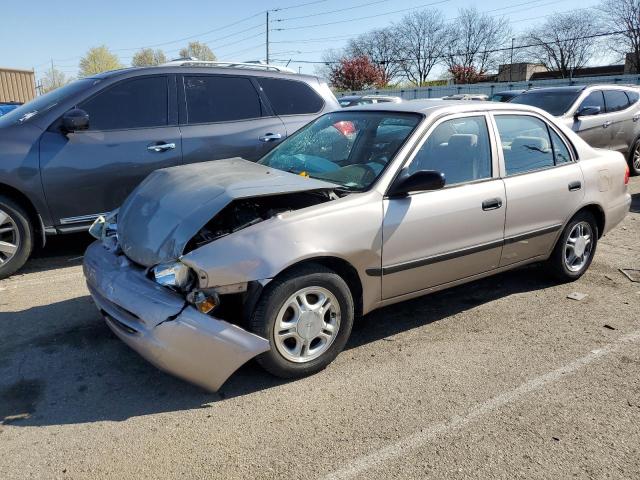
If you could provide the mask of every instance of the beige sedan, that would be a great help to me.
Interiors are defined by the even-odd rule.
[[[84,268],[90,292],[111,329],[125,342],[158,367],[214,391],[242,364],[254,356],[266,370],[283,377],[297,377],[323,370],[346,345],[354,319],[375,309],[534,262],[544,262],[552,274],[566,282],[579,278],[593,261],[598,239],[618,224],[629,210],[628,167],[621,153],[592,149],[565,126],[539,109],[520,105],[475,102],[417,101],[350,108],[321,116],[255,163],[236,158],[161,170],[149,175],[118,211],[96,222],[91,231],[99,238],[86,252]]]

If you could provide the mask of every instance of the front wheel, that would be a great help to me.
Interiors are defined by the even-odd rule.
[[[308,265],[293,270],[274,280],[267,286],[259,301],[250,323],[250,329],[255,333],[269,340],[271,349],[256,358],[260,365],[274,375],[285,378],[293,378],[305,376],[318,372],[330,364],[343,349],[350,335],[354,318],[354,305],[352,295],[346,282],[335,272],[321,265]]]
[[[0,279],[7,278],[25,264],[30,255],[33,248],[33,228],[30,222],[27,214],[22,207],[10,199],[0,195]]]
[[[595,254],[598,238],[598,229],[596,220],[591,213],[584,211],[574,216],[569,222],[563,231],[547,263],[550,270],[557,278],[563,281],[574,281],[581,277],[589,267]]]

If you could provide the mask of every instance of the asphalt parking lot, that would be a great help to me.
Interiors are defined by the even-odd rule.
[[[208,393],[156,370],[115,338],[104,324],[88,295],[81,272],[81,256],[90,239],[84,235],[56,238],[20,274],[0,282],[0,478],[301,478],[640,478],[640,284],[629,281],[618,268],[640,268],[640,177],[631,183],[634,202],[625,222],[601,240],[593,265],[584,277],[573,284],[556,284],[536,265],[384,309],[358,320],[346,351],[325,371],[310,378],[287,382],[271,377],[251,362],[236,372],[217,394]],[[573,291],[588,295],[581,301],[566,298]]]

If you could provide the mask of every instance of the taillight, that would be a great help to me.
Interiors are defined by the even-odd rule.
[[[346,137],[348,137],[356,132],[356,128],[353,122],[349,121],[339,121],[334,123],[333,127],[335,128]]]
[[[628,164],[626,164],[625,167],[626,167],[625,171],[624,182],[625,185],[628,185],[630,177],[630,168]]]

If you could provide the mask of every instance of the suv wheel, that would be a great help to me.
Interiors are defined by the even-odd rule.
[[[0,195],[0,279],[7,278],[25,264],[32,251],[33,245],[33,228],[24,209],[10,199]]]
[[[317,372],[328,366],[343,349],[350,335],[354,317],[354,305],[351,293],[345,281],[333,271],[321,265],[305,265],[273,280],[268,286],[258,302],[250,323],[251,331],[269,340],[271,349],[256,358],[260,365],[274,375],[285,378],[303,377]]]
[[[630,173],[635,176],[640,175],[640,138],[635,141],[635,142],[631,150],[630,155],[628,161],[629,165]]]
[[[595,254],[598,238],[598,230],[596,221],[591,213],[584,211],[575,215],[569,222],[562,233],[547,264],[552,273],[559,279],[566,282],[576,280],[584,274],[590,265]]]

